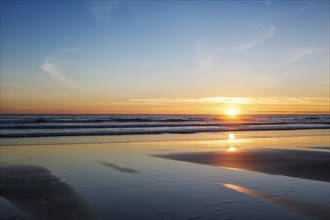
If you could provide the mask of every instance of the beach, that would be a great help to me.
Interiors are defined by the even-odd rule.
[[[279,1],[275,0],[239,1],[216,0],[212,1],[131,1],[100,0],[70,1],[19,1],[1,0],[0,67],[0,220],[307,220],[330,220],[330,146],[329,15],[330,1]]]
[[[12,139],[2,139],[1,154],[1,219],[177,219],[326,219],[330,218],[329,207],[330,192],[329,185],[329,129],[319,130],[267,131],[246,131],[211,133],[153,135],[121,136],[114,137],[106,143],[104,137],[63,137],[56,140],[52,137]]]

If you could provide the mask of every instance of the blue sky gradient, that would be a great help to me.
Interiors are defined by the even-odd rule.
[[[143,1],[139,2],[131,1],[1,1],[1,78],[2,108],[3,112],[39,112],[47,108],[40,103],[46,103],[59,112],[73,112],[78,108],[86,108],[86,112],[132,112],[129,108],[139,109],[142,104],[136,106],[129,104],[131,100],[200,99],[211,97],[263,97],[314,98],[329,98],[329,1]],[[176,111],[174,106],[171,111]]]

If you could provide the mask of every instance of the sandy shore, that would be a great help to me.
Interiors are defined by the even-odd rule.
[[[169,159],[176,160],[209,165],[254,171],[274,175],[282,175],[307,179],[330,182],[330,152],[279,149],[257,149],[253,150],[243,150],[231,152],[229,151],[202,152],[192,153],[189,152],[185,153],[162,154],[154,156]]]
[[[330,215],[330,207],[329,205],[325,205],[305,202],[282,197],[272,194],[260,191],[255,190],[240,186],[231,184],[222,184],[226,187],[235,191],[267,201],[272,203],[276,205],[287,209],[294,212],[298,213],[303,216],[304,216],[309,219],[326,220],[328,220]]]
[[[48,169],[38,166],[16,165],[11,166],[3,166],[0,168],[1,172],[0,185],[0,196],[2,196],[11,202],[20,209],[32,217],[32,219],[44,220],[90,220],[94,219],[92,212],[88,205],[81,196],[76,193],[73,188],[68,185],[52,174]]]
[[[0,219],[99,219],[218,219],[267,219],[271,220],[284,219],[300,220],[308,218],[317,219],[329,219],[329,177],[330,153],[328,149],[328,135],[322,131],[305,135],[306,131],[294,132],[247,132],[235,133],[234,139],[227,133],[217,140],[202,136],[193,135],[197,140],[174,140],[179,136],[172,135],[167,137],[171,141],[161,141],[157,138],[152,141],[122,142],[118,143],[37,145],[21,146],[1,146],[0,187]],[[36,139],[35,142],[45,142],[49,139]]]

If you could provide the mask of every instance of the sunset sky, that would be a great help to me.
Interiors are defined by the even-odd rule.
[[[144,1],[140,2],[128,1],[105,2],[89,1],[80,2],[76,1],[1,1],[1,113],[181,113],[222,113],[229,107],[234,106],[242,113],[295,112],[329,112],[329,1],[269,1]]]

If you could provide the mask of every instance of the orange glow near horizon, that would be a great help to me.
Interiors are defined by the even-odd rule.
[[[232,101],[229,103],[220,99],[200,99],[195,98],[187,99],[151,99],[135,100],[127,99],[123,100],[119,99],[110,99],[102,94],[74,93],[69,91],[60,95],[46,92],[32,93],[19,91],[15,92],[7,89],[1,88],[1,93],[0,108],[1,114],[217,114],[226,116],[230,120],[239,119],[239,116],[245,114],[329,114],[329,98],[307,98],[281,98],[283,99],[268,97],[261,98],[245,97],[247,103],[240,103]]]

